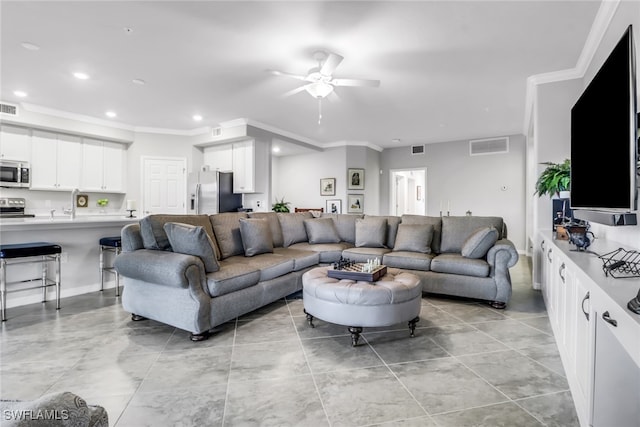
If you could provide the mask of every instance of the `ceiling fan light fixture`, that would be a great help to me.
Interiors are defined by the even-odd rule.
[[[330,94],[334,89],[333,85],[325,82],[320,81],[320,82],[311,83],[305,86],[305,90],[312,96],[315,98],[324,98]]]

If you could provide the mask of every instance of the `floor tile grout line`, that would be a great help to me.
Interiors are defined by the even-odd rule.
[[[233,364],[233,358],[235,350],[237,333],[238,319],[236,316],[234,324],[234,333],[231,346],[231,350],[229,360],[229,364],[227,374],[227,378],[225,394],[224,404],[221,422],[221,426],[224,426],[225,424],[227,412],[227,408],[229,400],[230,387],[231,383],[231,372]]]

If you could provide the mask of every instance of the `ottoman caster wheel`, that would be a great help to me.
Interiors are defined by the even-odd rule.
[[[415,317],[415,318],[409,321],[408,324],[410,331],[410,337],[412,338],[416,335],[414,334],[416,326],[416,325],[419,320],[419,317]]]
[[[506,307],[506,303],[504,302],[497,301],[493,301],[488,304],[493,308],[498,309],[505,309]]]
[[[352,347],[356,347],[358,344],[359,338],[361,333],[363,329],[362,327],[349,327],[348,329],[351,334],[352,343]]]
[[[190,340],[194,342],[198,342],[206,340],[209,338],[209,332],[207,331],[204,332],[199,334],[190,333]]]
[[[310,327],[315,328],[315,326],[313,323],[313,316],[304,310],[303,310],[306,315],[306,318],[308,323]]]
[[[134,321],[138,321],[147,320],[147,318],[133,313],[131,316],[131,320]]]

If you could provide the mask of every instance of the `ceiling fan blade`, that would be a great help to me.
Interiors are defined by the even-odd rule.
[[[307,85],[303,85],[303,86],[298,87],[285,93],[280,96],[282,98],[288,97],[295,94],[305,90],[305,89]]]
[[[320,74],[327,76],[331,76],[334,71],[344,58],[341,56],[334,53],[329,53],[320,70]]]
[[[305,80],[306,76],[290,73],[277,70],[266,70],[270,73],[274,75],[294,78],[298,80]]]
[[[380,80],[352,79],[332,79],[330,83],[336,86],[353,86],[380,87]]]

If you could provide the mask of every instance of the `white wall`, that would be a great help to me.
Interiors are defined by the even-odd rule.
[[[523,135],[510,135],[510,152],[502,154],[470,156],[468,140],[425,145],[425,155],[411,155],[410,147],[400,147],[392,149],[386,149],[381,153],[380,202],[381,214],[388,215],[390,194],[389,183],[389,169],[427,168],[427,216],[438,216],[441,202],[444,212],[450,204],[452,216],[462,216],[468,211],[477,216],[502,216],[508,227],[508,235],[519,251],[525,250],[525,196],[524,192],[525,172],[525,144]],[[501,189],[506,185],[506,191]]]

